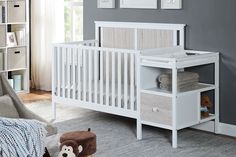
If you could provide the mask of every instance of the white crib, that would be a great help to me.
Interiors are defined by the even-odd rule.
[[[77,104],[81,107],[105,112],[133,118],[138,118],[137,108],[138,86],[136,78],[138,78],[138,70],[139,68],[137,63],[139,58],[139,51],[122,49],[102,48],[97,46],[99,41],[93,40],[88,41],[69,44],[56,44],[54,50],[54,77],[53,82],[54,88],[54,102],[59,102]],[[120,65],[122,60],[124,61],[124,65]]]
[[[181,24],[167,24],[145,23],[119,22],[95,22],[96,27],[95,32],[96,36],[96,40],[91,40],[79,42],[56,44],[54,45],[53,62],[52,96],[54,116],[56,119],[56,104],[59,103],[78,106],[79,107],[137,119],[137,138],[142,139],[142,125],[140,117],[140,99],[141,85],[140,80],[141,56],[144,54],[152,53],[159,48],[171,47],[175,46],[184,47],[184,33],[185,25]]]

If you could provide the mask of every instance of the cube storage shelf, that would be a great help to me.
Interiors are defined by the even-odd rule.
[[[12,79],[12,77],[16,75],[20,75],[21,81],[21,90],[17,90],[16,92],[29,92],[29,0],[19,0],[15,1],[9,0],[1,0],[0,3],[0,73],[4,73],[8,79]],[[7,44],[7,34],[13,31],[16,37],[17,45],[11,46]]]
[[[177,48],[170,48],[168,53],[168,48],[159,52],[157,51],[144,54],[141,57],[140,63],[141,79],[141,92],[140,96],[141,100],[141,124],[149,125],[166,129],[172,130],[172,143],[174,148],[178,147],[177,146],[177,131],[185,128],[194,126],[205,122],[214,121],[215,127],[215,133],[218,133],[219,117],[219,53],[196,51],[190,51]],[[203,65],[208,65],[213,63],[214,79],[214,84],[206,83],[198,83],[198,85],[194,87],[190,87],[187,89],[178,91],[177,86],[177,75],[178,71],[184,71],[191,66],[196,68]],[[201,94],[208,91],[213,91],[214,95],[214,112],[207,117],[201,117]],[[172,72],[172,91],[167,91],[159,89],[156,82],[157,77],[164,72]],[[176,49],[176,51],[172,50]]]

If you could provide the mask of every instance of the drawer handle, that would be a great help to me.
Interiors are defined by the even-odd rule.
[[[155,107],[151,109],[153,110],[151,111],[155,112],[159,112],[159,109],[156,107]]]
[[[20,7],[20,5],[14,5],[14,7]]]
[[[20,54],[20,51],[16,51],[13,53],[17,54]]]

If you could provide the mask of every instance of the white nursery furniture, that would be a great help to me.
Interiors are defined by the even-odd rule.
[[[16,86],[12,86],[18,94],[19,91],[25,93],[29,92],[29,0],[0,0],[0,73],[4,73],[7,78],[13,79]],[[18,83],[14,79],[14,75],[23,78]],[[15,34],[10,37],[15,37],[13,39],[9,37],[9,34]],[[15,45],[11,43],[12,41]],[[10,43],[9,45],[9,41],[11,41]]]
[[[79,42],[55,44],[53,56],[53,92],[52,96],[54,116],[56,119],[56,104],[61,103],[122,116],[137,119],[137,138],[142,140],[142,125],[148,125],[166,129],[172,130],[172,147],[177,148],[177,131],[184,128],[191,127],[198,124],[211,121],[215,124],[216,134],[219,122],[219,53],[184,50],[185,36],[185,25],[181,24],[136,23],[128,22],[95,22],[96,26],[96,40],[92,40]],[[210,64],[214,64],[214,83],[200,83],[196,86],[182,91],[177,90],[177,72],[188,70],[189,67],[195,67]],[[211,90],[214,94],[214,112],[208,118],[201,118],[200,105],[201,94]],[[172,92],[160,90],[157,85],[156,80],[160,74],[167,71],[172,73]]]

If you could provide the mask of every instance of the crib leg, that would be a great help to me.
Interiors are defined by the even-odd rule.
[[[52,101],[52,109],[53,117],[52,121],[55,121],[56,119],[56,102]]]
[[[173,148],[177,148],[177,130],[172,130],[172,146]]]
[[[137,139],[140,140],[142,139],[142,126],[140,118],[139,120],[138,118],[136,123],[137,125],[137,129],[136,127],[137,131]]]

